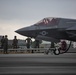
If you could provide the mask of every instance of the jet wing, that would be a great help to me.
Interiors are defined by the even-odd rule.
[[[56,42],[61,42],[59,41],[61,40],[57,39],[50,37],[45,36],[41,35],[39,35],[35,38],[38,39],[47,41]]]

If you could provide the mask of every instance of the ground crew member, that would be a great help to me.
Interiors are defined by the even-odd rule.
[[[55,51],[55,46],[54,42],[51,42],[51,46],[49,47],[52,48],[48,50],[52,52],[50,53],[53,54],[54,49]]]
[[[8,46],[8,40],[7,35],[5,35],[4,40],[4,47],[3,45],[4,50],[4,54],[7,54]]]
[[[30,39],[29,37],[25,40],[27,48],[29,49],[32,42],[31,37]]]
[[[40,41],[37,39],[35,39],[35,48],[39,48]]]
[[[55,46],[54,42],[51,42],[51,48],[55,48]]]
[[[1,49],[3,49],[4,43],[4,36],[2,36],[1,43]]]
[[[18,41],[16,36],[14,36],[13,43],[14,44],[12,44],[14,49],[16,49],[18,46]]]

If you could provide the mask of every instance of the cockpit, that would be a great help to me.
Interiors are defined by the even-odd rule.
[[[49,26],[58,25],[59,21],[58,18],[48,17],[49,18],[45,18],[36,23],[35,25],[37,25],[44,26],[42,25],[46,26]]]

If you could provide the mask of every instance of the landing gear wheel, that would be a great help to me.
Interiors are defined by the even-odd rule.
[[[56,49],[55,48],[54,53],[55,55],[59,55],[60,54],[60,50]]]

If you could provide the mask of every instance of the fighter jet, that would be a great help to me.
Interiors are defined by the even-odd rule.
[[[72,19],[62,18],[50,17],[46,17],[48,18],[44,18],[38,22],[33,25],[19,29],[14,32],[16,32],[24,36],[25,36],[33,38],[47,41],[54,42],[59,42],[61,40],[65,40],[76,41],[76,19]]]

